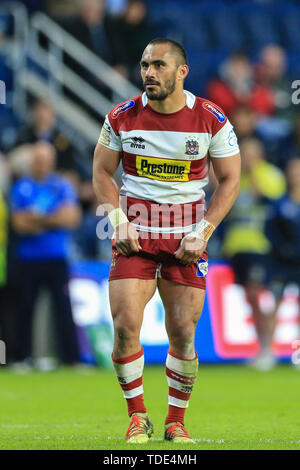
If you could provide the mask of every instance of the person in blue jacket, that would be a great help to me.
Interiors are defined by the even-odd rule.
[[[74,187],[68,180],[54,172],[56,155],[54,147],[50,144],[45,142],[38,142],[32,146],[32,160],[31,175],[23,177],[16,182],[12,188],[11,200],[12,218],[12,226],[18,235],[17,252],[20,269],[20,292],[18,318],[18,338],[19,360],[30,364],[32,357],[32,328],[34,307],[41,287],[46,286],[50,291],[53,303],[57,329],[57,337],[61,361],[67,364],[76,364],[79,360],[78,349],[75,326],[73,320],[68,285],[69,275],[67,262],[72,230],[78,226],[81,215],[77,195]]]

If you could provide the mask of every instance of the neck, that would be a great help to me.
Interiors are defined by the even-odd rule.
[[[45,180],[46,180],[50,173],[45,173],[47,174],[43,173],[44,174],[36,173],[32,173],[32,176],[34,180],[41,182]]]
[[[152,109],[153,109],[158,112],[163,113],[169,114],[170,113],[174,113],[182,109],[186,104],[186,96],[182,89],[178,90],[176,90],[164,100],[161,101],[157,100],[152,100],[148,99],[148,102]]]

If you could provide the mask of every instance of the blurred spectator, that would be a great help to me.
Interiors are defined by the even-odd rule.
[[[6,288],[7,276],[7,253],[8,231],[8,227],[7,206],[0,189],[0,338],[4,341],[6,345],[7,361],[11,360],[12,348],[11,333],[14,337],[15,330],[11,326],[12,311],[8,312],[7,309],[7,292]]]
[[[254,322],[260,347],[260,353],[253,363],[257,368],[266,369],[272,367],[275,360],[270,352],[270,336],[269,331],[273,326],[273,318],[262,313],[259,302],[259,295],[261,290],[269,285],[270,271],[270,260],[271,244],[265,234],[265,226],[268,215],[269,201],[279,199],[285,192],[285,182],[284,175],[276,167],[265,161],[263,147],[257,139],[247,138],[241,142],[240,147],[242,158],[241,186],[239,195],[230,213],[225,222],[225,234],[223,248],[225,256],[231,260],[237,281],[245,288],[247,299],[252,309]]]
[[[108,13],[115,16],[119,15],[123,13],[127,5],[128,1],[126,0],[106,0],[106,4]]]
[[[285,166],[287,166],[288,161],[292,158],[296,158],[296,157],[300,158],[300,116],[298,116],[295,121],[294,123],[293,130],[289,139],[287,139],[286,144],[284,155],[285,157]]]
[[[253,68],[248,58],[245,54],[239,52],[232,55],[229,58],[221,67],[220,74],[220,79],[215,79],[208,84],[206,97],[221,107],[227,115],[231,116],[232,112],[240,105],[246,105],[260,115],[268,115],[273,113],[274,109],[274,105],[272,93],[268,89],[263,83],[255,84],[253,73]]]
[[[260,60],[256,68],[256,81],[258,85],[265,86],[271,91],[273,97],[274,109],[274,113],[277,117],[286,118],[290,118],[292,119],[296,111],[295,106],[293,106],[291,99],[291,80],[287,74],[287,60],[285,50],[277,45],[268,45],[261,51]]]
[[[77,363],[78,359],[78,350],[75,326],[73,321],[68,288],[69,277],[67,260],[71,231],[78,226],[80,218],[80,211],[78,205],[76,193],[70,182],[54,173],[55,163],[55,150],[49,143],[39,142],[32,146],[33,155],[31,175],[22,178],[16,182],[12,189],[12,224],[19,236],[18,245],[18,253],[20,269],[20,283],[18,325],[18,359],[25,368],[30,363],[32,352],[32,324],[34,307],[41,287],[46,286],[50,291],[52,298],[56,320],[58,343],[61,360],[67,364]]]
[[[231,122],[234,127],[235,132],[238,138],[239,142],[246,138],[253,137],[257,137],[255,128],[256,122],[255,114],[252,109],[245,105],[240,105],[235,108],[231,116]]]
[[[4,285],[6,280],[6,256],[7,236],[7,210],[6,203],[2,195],[0,189],[0,287]]]
[[[23,127],[20,131],[15,144],[17,146],[24,144],[37,142],[38,141],[45,141],[51,143],[55,148],[57,157],[56,160],[56,170],[66,173],[74,174],[76,169],[75,157],[76,151],[72,144],[69,140],[67,136],[60,132],[57,127],[57,116],[52,106],[45,101],[38,100],[40,101],[36,101],[32,109],[32,115],[31,122]]]
[[[153,30],[147,19],[147,8],[145,4],[142,0],[129,0],[126,8],[122,16],[112,21],[111,39],[113,48],[114,60],[116,68],[124,75],[132,80],[136,83],[140,84],[140,71],[139,64],[142,53],[146,45],[153,37]]]
[[[92,51],[98,56],[107,62],[112,63],[112,54],[108,32],[107,17],[105,11],[105,0],[83,0],[79,15],[65,19],[63,23],[64,28],[86,47]]]
[[[256,67],[256,81],[257,85],[266,87],[272,95],[272,99],[274,104],[274,109],[272,115],[263,117],[257,121],[257,130],[260,136],[263,140],[271,161],[282,168],[285,167],[286,146],[290,137],[292,121],[295,117],[297,112],[297,107],[291,102],[291,80],[287,74],[286,65],[287,60],[285,51],[278,45],[268,45],[261,51],[260,61]]]
[[[278,200],[273,202],[271,215],[267,225],[267,232],[272,243],[272,256],[273,262],[272,285],[272,289],[278,304],[282,298],[284,289],[288,283],[292,283],[297,285],[300,293],[300,158],[290,159],[288,164],[286,173],[287,181],[287,191],[285,195]]]

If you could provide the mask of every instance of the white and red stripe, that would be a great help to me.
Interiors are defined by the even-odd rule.
[[[130,101],[135,104],[117,115],[113,115],[115,108],[108,114],[104,127],[108,130],[110,143],[100,142],[105,146],[122,153],[123,172],[123,184],[120,194],[139,199],[154,201],[158,203],[183,204],[197,201],[205,197],[204,188],[208,182],[208,157],[228,157],[239,153],[238,145],[235,140],[232,126],[226,117],[222,122],[213,113],[208,111],[203,104],[210,103],[184,90],[186,96],[186,106],[177,112],[169,114],[159,113],[153,110],[149,104],[145,93]],[[166,175],[157,170],[152,173],[139,171],[138,166],[141,159],[149,159],[153,168],[164,163],[170,167],[174,166],[177,161],[186,163],[184,178],[180,179],[173,170]],[[193,141],[197,143],[197,151],[189,154],[186,145]],[[211,107],[219,108],[211,102]]]
[[[187,408],[189,405],[189,399],[193,389],[193,385],[196,379],[198,367],[198,358],[191,360],[180,359],[169,352],[167,357],[166,366],[166,374],[169,387],[168,404],[180,408]]]
[[[123,395],[125,399],[133,398],[139,395],[143,394],[143,380],[144,358],[143,349],[140,352],[134,355],[127,358],[115,359],[117,358],[112,357],[115,370],[121,387],[123,391]]]

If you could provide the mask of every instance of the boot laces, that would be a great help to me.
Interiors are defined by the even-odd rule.
[[[133,414],[132,419],[130,425],[127,432],[127,437],[129,438],[136,435],[144,433],[146,433],[146,418],[141,417],[134,415]]]
[[[185,437],[191,439],[191,438],[187,431],[181,423],[174,423],[174,424],[170,426],[167,430],[167,431],[171,438],[178,437]]]

